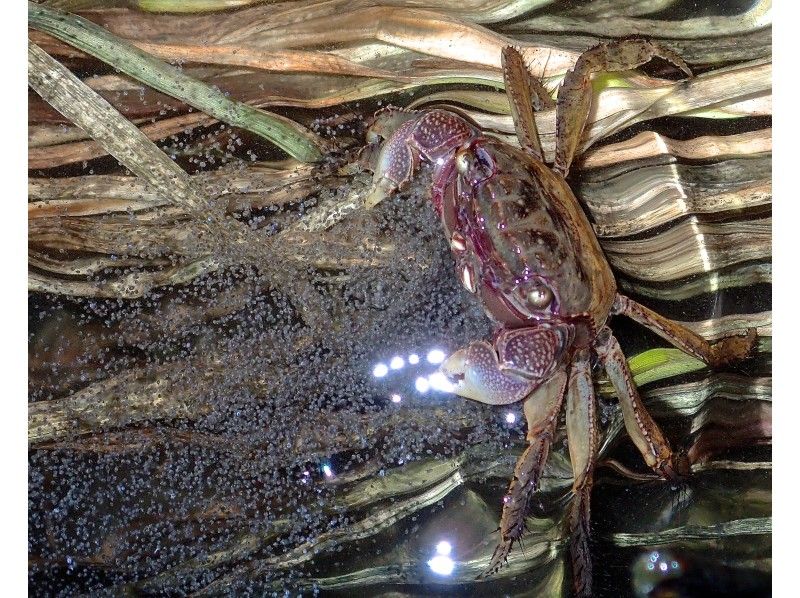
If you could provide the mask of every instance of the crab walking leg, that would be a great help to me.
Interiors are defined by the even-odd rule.
[[[502,49],[502,64],[505,87],[509,102],[517,136],[523,150],[538,161],[544,162],[544,153],[542,149],[534,114],[533,109],[539,110],[546,107],[552,107],[553,103],[549,95],[540,82],[532,76],[525,65],[523,57],[515,48],[509,46]]]
[[[524,531],[524,519],[531,495],[538,489],[541,475],[548,456],[560,413],[567,382],[567,373],[562,369],[531,394],[525,401],[523,406],[528,426],[527,438],[530,443],[517,462],[512,481],[504,499],[500,527],[501,540],[494,552],[490,563],[482,577],[494,574],[502,567],[515,541],[519,540]]]
[[[649,329],[681,350],[714,367],[718,367],[746,358],[753,350],[757,336],[755,329],[749,329],[746,335],[728,337],[712,343],[677,323],[622,295],[617,295],[611,313],[624,315]]]
[[[634,69],[657,57],[661,58],[671,63],[691,77],[692,73],[685,61],[672,51],[644,39],[630,39],[606,43],[602,43],[590,49],[580,56],[572,70],[568,71],[558,92],[556,123],[556,151],[554,170],[566,177],[580,141],[588,117],[592,99],[591,75],[601,72],[616,72]]]
[[[591,554],[589,546],[590,528],[590,499],[598,440],[596,416],[596,405],[588,351],[584,350],[574,358],[567,393],[566,417],[569,451],[574,476],[573,497],[568,515],[571,540],[570,546],[573,575],[574,592],[576,596],[591,596],[592,578]]]
[[[678,460],[672,450],[669,443],[642,403],[626,360],[618,342],[608,327],[604,327],[598,335],[596,351],[614,387],[619,399],[627,432],[639,450],[648,466],[664,478],[677,479],[688,472],[688,464]]]

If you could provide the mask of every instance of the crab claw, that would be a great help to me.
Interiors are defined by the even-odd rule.
[[[452,385],[452,392],[460,396],[493,405],[503,405],[520,401],[541,384],[542,380],[537,378],[529,379],[501,369],[497,353],[489,343],[482,341],[473,343],[451,355],[441,366],[440,370]]]
[[[388,197],[404,184],[411,180],[414,170],[418,163],[418,158],[409,145],[410,136],[415,124],[414,120],[408,120],[400,125],[384,143],[380,150],[370,158],[375,163],[370,166],[374,173],[372,189],[365,200],[365,208],[370,209]]]
[[[384,200],[391,196],[397,188],[397,185],[385,177],[380,179],[375,183],[364,201],[364,204],[367,209],[371,209]]]

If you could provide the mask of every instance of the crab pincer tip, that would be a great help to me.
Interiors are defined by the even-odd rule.
[[[371,209],[388,197],[394,192],[394,186],[386,178],[382,178],[374,184],[371,190],[364,200],[364,205],[366,209]]]

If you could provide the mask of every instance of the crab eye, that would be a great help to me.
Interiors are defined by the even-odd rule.
[[[551,289],[542,284],[539,284],[527,292],[527,301],[532,307],[540,309],[547,307],[553,301],[553,294]]]
[[[455,162],[456,168],[460,174],[464,175],[468,172],[470,165],[470,157],[467,151],[459,151],[455,157]]]

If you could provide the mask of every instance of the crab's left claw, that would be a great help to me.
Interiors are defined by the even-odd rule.
[[[450,356],[440,367],[440,371],[445,375],[452,386],[452,392],[460,396],[493,405],[503,405],[520,401],[541,383],[541,379],[530,379],[501,369],[497,353],[489,343],[482,341],[473,343]]]
[[[373,185],[371,190],[365,199],[364,204],[367,209],[371,209],[384,200],[391,196],[397,188],[397,185],[389,179],[385,177],[377,178],[373,181]]]
[[[365,200],[365,208],[370,209],[388,197],[400,187],[410,181],[419,159],[410,146],[411,133],[418,118],[417,114],[395,109],[387,109],[378,113],[373,124],[367,133],[370,150],[366,158],[370,163],[368,167],[374,172],[372,189]],[[386,140],[379,146],[381,138]]]

